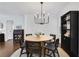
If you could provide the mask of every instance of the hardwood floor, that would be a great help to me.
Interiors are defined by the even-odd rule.
[[[13,41],[11,40],[7,40],[9,41],[2,43],[4,42],[0,42],[0,57],[8,57],[15,51],[19,48],[19,44],[13,44]]]

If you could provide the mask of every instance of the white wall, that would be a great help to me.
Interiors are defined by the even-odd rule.
[[[58,32],[58,25],[57,27],[58,23],[56,22],[58,22],[57,18],[56,18],[52,15],[50,15],[50,17],[49,24],[39,25],[41,24],[35,24],[34,21],[34,16],[32,15],[25,15],[25,34],[30,33],[34,34],[39,32],[46,33],[44,34],[49,35],[51,33],[52,34],[56,34],[57,36]]]
[[[24,17],[23,16],[11,15],[7,15],[1,14],[0,17],[0,22],[3,23],[3,29],[0,29],[0,33],[4,33],[5,35],[5,41],[9,40],[8,39],[8,35],[6,31],[6,21],[9,20],[13,20],[14,24],[13,22],[13,29],[11,30],[16,29],[16,26],[21,25],[23,30],[24,28]],[[12,35],[12,37],[13,37],[13,36]]]

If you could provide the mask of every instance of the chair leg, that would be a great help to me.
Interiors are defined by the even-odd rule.
[[[29,57],[29,53],[27,47],[26,50],[27,57]]]
[[[55,51],[52,51],[54,57],[57,57],[55,55]]]
[[[31,52],[30,56],[31,58],[33,54]]]
[[[39,52],[39,57],[41,57],[41,48]]]
[[[57,51],[58,57],[60,57],[58,50]]]
[[[29,57],[29,52],[27,50],[27,57]]]
[[[46,48],[44,48],[44,58],[46,53]]]
[[[23,50],[23,48],[21,48],[20,57],[21,57]]]

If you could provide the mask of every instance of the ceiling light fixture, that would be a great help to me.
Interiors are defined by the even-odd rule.
[[[43,2],[40,2],[41,6],[41,10],[40,13],[35,14],[34,17],[35,24],[48,24],[49,22],[49,15],[44,12],[43,9]]]

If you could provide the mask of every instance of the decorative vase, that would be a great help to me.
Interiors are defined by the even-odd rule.
[[[39,32],[38,34],[35,35],[39,38],[40,36]]]

